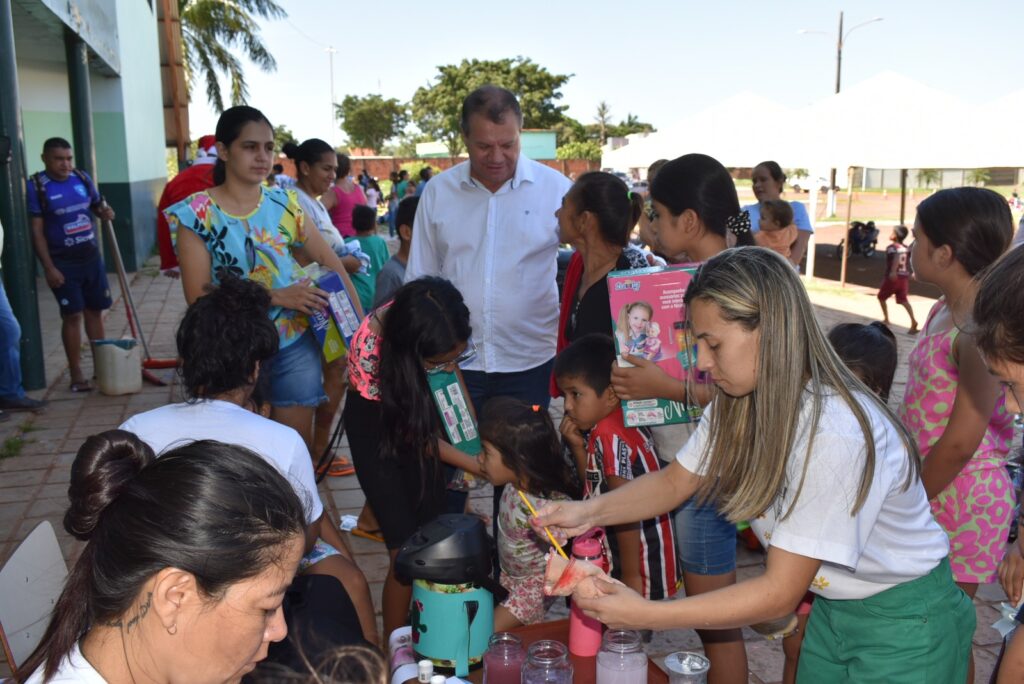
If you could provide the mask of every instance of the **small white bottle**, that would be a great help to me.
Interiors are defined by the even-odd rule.
[[[431,684],[433,675],[433,662],[428,659],[423,659],[418,662],[418,671],[417,682],[423,684]]]

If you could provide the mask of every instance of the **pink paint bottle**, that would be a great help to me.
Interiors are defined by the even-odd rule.
[[[601,648],[603,627],[599,621],[588,617],[573,602],[571,609],[569,628],[569,650],[574,656],[595,657]],[[607,572],[609,567],[602,543],[604,532],[601,528],[596,528],[575,539],[572,548],[573,558],[590,562]]]

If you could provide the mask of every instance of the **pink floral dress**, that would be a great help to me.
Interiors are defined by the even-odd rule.
[[[499,504],[497,546],[502,569],[500,580],[503,587],[509,591],[509,597],[501,603],[523,624],[532,624],[542,621],[548,608],[552,605],[555,597],[546,597],[543,592],[543,583],[546,564],[545,555],[550,548],[548,540],[537,535],[528,523],[531,515],[513,485],[505,485]],[[527,494],[534,507],[538,509],[552,501],[570,499],[564,495],[557,495],[549,499]]]
[[[1004,400],[1000,397],[976,452],[948,487],[930,502],[933,514],[950,539],[950,560],[955,581],[969,583],[989,583],[995,581],[1003,555],[1014,506],[1014,493],[1005,465],[1012,436],[1012,418],[1005,409]],[[923,332],[909,358],[909,369],[905,395],[899,410],[900,418],[915,438],[922,458],[927,458],[929,452],[942,435],[949,420],[958,389],[959,372],[954,351],[958,328],[929,335],[931,321],[947,304],[941,299],[931,310]]]

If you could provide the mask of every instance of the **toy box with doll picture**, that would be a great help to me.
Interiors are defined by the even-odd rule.
[[[669,376],[681,381],[688,381],[690,373],[696,373],[695,364],[696,351],[687,332],[683,300],[687,286],[698,268],[695,264],[663,268],[659,267],[610,272],[607,279],[618,365],[625,367],[632,365],[622,357],[626,354],[654,362]],[[625,425],[630,427],[663,425],[697,421],[702,410],[697,404],[658,398],[621,401]]]

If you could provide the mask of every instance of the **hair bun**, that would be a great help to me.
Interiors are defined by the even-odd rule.
[[[71,504],[64,517],[64,528],[79,540],[87,541],[92,535],[104,511],[126,488],[143,468],[155,460],[153,450],[133,433],[121,430],[109,430],[89,437],[79,449],[71,469],[71,478],[68,493]]]
[[[295,159],[299,151],[299,145],[294,141],[290,141],[285,143],[282,147],[282,152],[290,159]]]

